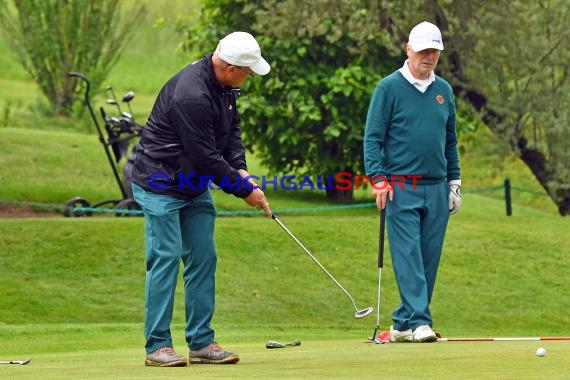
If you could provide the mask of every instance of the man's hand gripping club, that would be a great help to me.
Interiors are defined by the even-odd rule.
[[[383,180],[376,183],[372,185],[372,194],[375,199],[377,208],[379,211],[385,209],[387,200],[387,197],[391,202],[393,198],[393,189],[387,180]]]
[[[259,210],[263,209],[267,217],[272,217],[272,212],[269,206],[269,203],[266,198],[264,192],[260,189],[251,176],[247,171],[243,169],[239,169],[238,172],[243,179],[247,178],[249,186],[253,189],[252,193],[243,200],[250,206],[255,208]]]

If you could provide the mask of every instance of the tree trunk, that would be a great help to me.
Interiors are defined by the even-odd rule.
[[[527,140],[522,136],[518,141],[518,149],[521,159],[530,169],[542,186],[558,206],[559,213],[563,216],[570,215],[570,191],[566,189],[558,189],[554,188],[549,184],[556,183],[556,174],[552,171],[547,169],[546,160],[543,154],[538,150],[527,147]]]
[[[555,189],[549,184],[557,182],[555,173],[547,169],[547,160],[541,152],[535,149],[528,147],[526,139],[521,136],[517,136],[518,140],[515,149],[517,149],[522,161],[527,165],[550,197],[558,207],[559,213],[563,216],[570,215],[570,191],[566,189]],[[456,86],[455,90],[459,96],[473,106],[476,110],[482,114],[482,119],[489,128],[495,133],[497,133],[497,125],[504,120],[504,117],[487,106],[487,100],[484,95],[472,90],[467,90],[461,86]],[[463,84],[465,79],[459,76],[458,72],[454,72],[455,76],[462,79]],[[458,59],[456,54],[453,58]],[[455,66],[460,68],[460,65]]]
[[[353,198],[353,188],[351,188],[347,190],[340,190],[335,187],[336,184],[333,180],[333,185],[331,188],[326,190],[326,194],[327,198],[335,201],[339,203],[350,202]]]
[[[334,201],[338,203],[350,202],[353,198],[354,186],[353,179],[354,181],[354,174],[352,169],[345,169],[337,171],[337,173],[345,173],[351,176],[350,180],[352,185],[349,187],[347,182],[336,182],[336,175],[332,180],[332,186],[327,186],[326,190],[326,194],[327,198]],[[348,180],[348,177],[345,179]]]

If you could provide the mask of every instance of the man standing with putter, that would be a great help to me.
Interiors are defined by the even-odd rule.
[[[244,200],[250,206],[264,210],[267,217],[271,216],[269,205],[262,190],[249,180],[247,185],[243,179],[248,177],[244,146],[241,139],[236,99],[240,87],[250,76],[269,74],[270,66],[261,55],[260,48],[253,36],[244,32],[234,32],[220,40],[216,50],[184,68],[167,82],[160,91],[135,151],[132,186],[134,198],[144,211],[145,221],[146,256],[145,311],[146,366],[175,367],[191,364],[233,364],[240,360],[236,353],[223,350],[215,340],[214,331],[210,325],[215,310],[215,273],[217,260],[214,238],[214,225],[216,213],[211,194],[201,179],[206,176],[226,192]],[[186,321],[185,338],[190,351],[189,360],[175,352],[170,329],[176,285],[181,261],[184,267],[183,272]]]
[[[366,173],[369,178],[384,178],[374,184],[372,192],[379,210],[386,209],[387,230],[394,272],[400,295],[401,303],[392,314],[393,324],[390,328],[390,342],[434,342],[438,340],[432,329],[432,316],[429,308],[434,288],[449,216],[458,212],[461,204],[460,188],[461,184],[456,129],[456,113],[452,88],[449,83],[434,73],[443,45],[441,33],[437,26],[428,22],[422,22],[411,30],[406,50],[408,58],[400,69],[381,80],[373,93],[368,112],[364,137],[364,156]],[[418,177],[416,187],[411,180],[391,186],[391,178]]]

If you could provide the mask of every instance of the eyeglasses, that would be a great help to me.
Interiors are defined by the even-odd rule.
[[[246,67],[236,66],[234,67],[236,67],[240,70],[244,72],[250,76],[250,77],[254,77],[256,74],[250,69]]]

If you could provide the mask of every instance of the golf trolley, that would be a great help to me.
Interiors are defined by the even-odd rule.
[[[92,107],[89,94],[90,90],[90,82],[84,74],[77,72],[70,72],[68,76],[80,78],[86,85],[84,102],[96,127],[99,137],[104,149],[122,196],[122,199],[109,199],[91,205],[88,201],[80,197],[75,197],[67,201],[62,212],[65,217],[76,216],[74,217],[92,216],[93,211],[80,209],[87,208],[114,208],[118,210],[140,210],[139,206],[132,198],[131,181],[132,153],[123,169],[124,185],[118,171],[117,165],[127,154],[130,145],[129,141],[134,138],[139,137],[143,128],[134,121],[130,104],[135,95],[132,91],[127,92],[121,100],[128,105],[129,112],[122,111],[111,86],[107,86],[106,93],[112,95],[105,103],[116,106],[119,116],[111,116],[106,113],[103,107],[100,107],[101,116],[104,122],[104,127],[107,137],[105,137]],[[116,212],[115,216],[129,216],[129,213]]]

